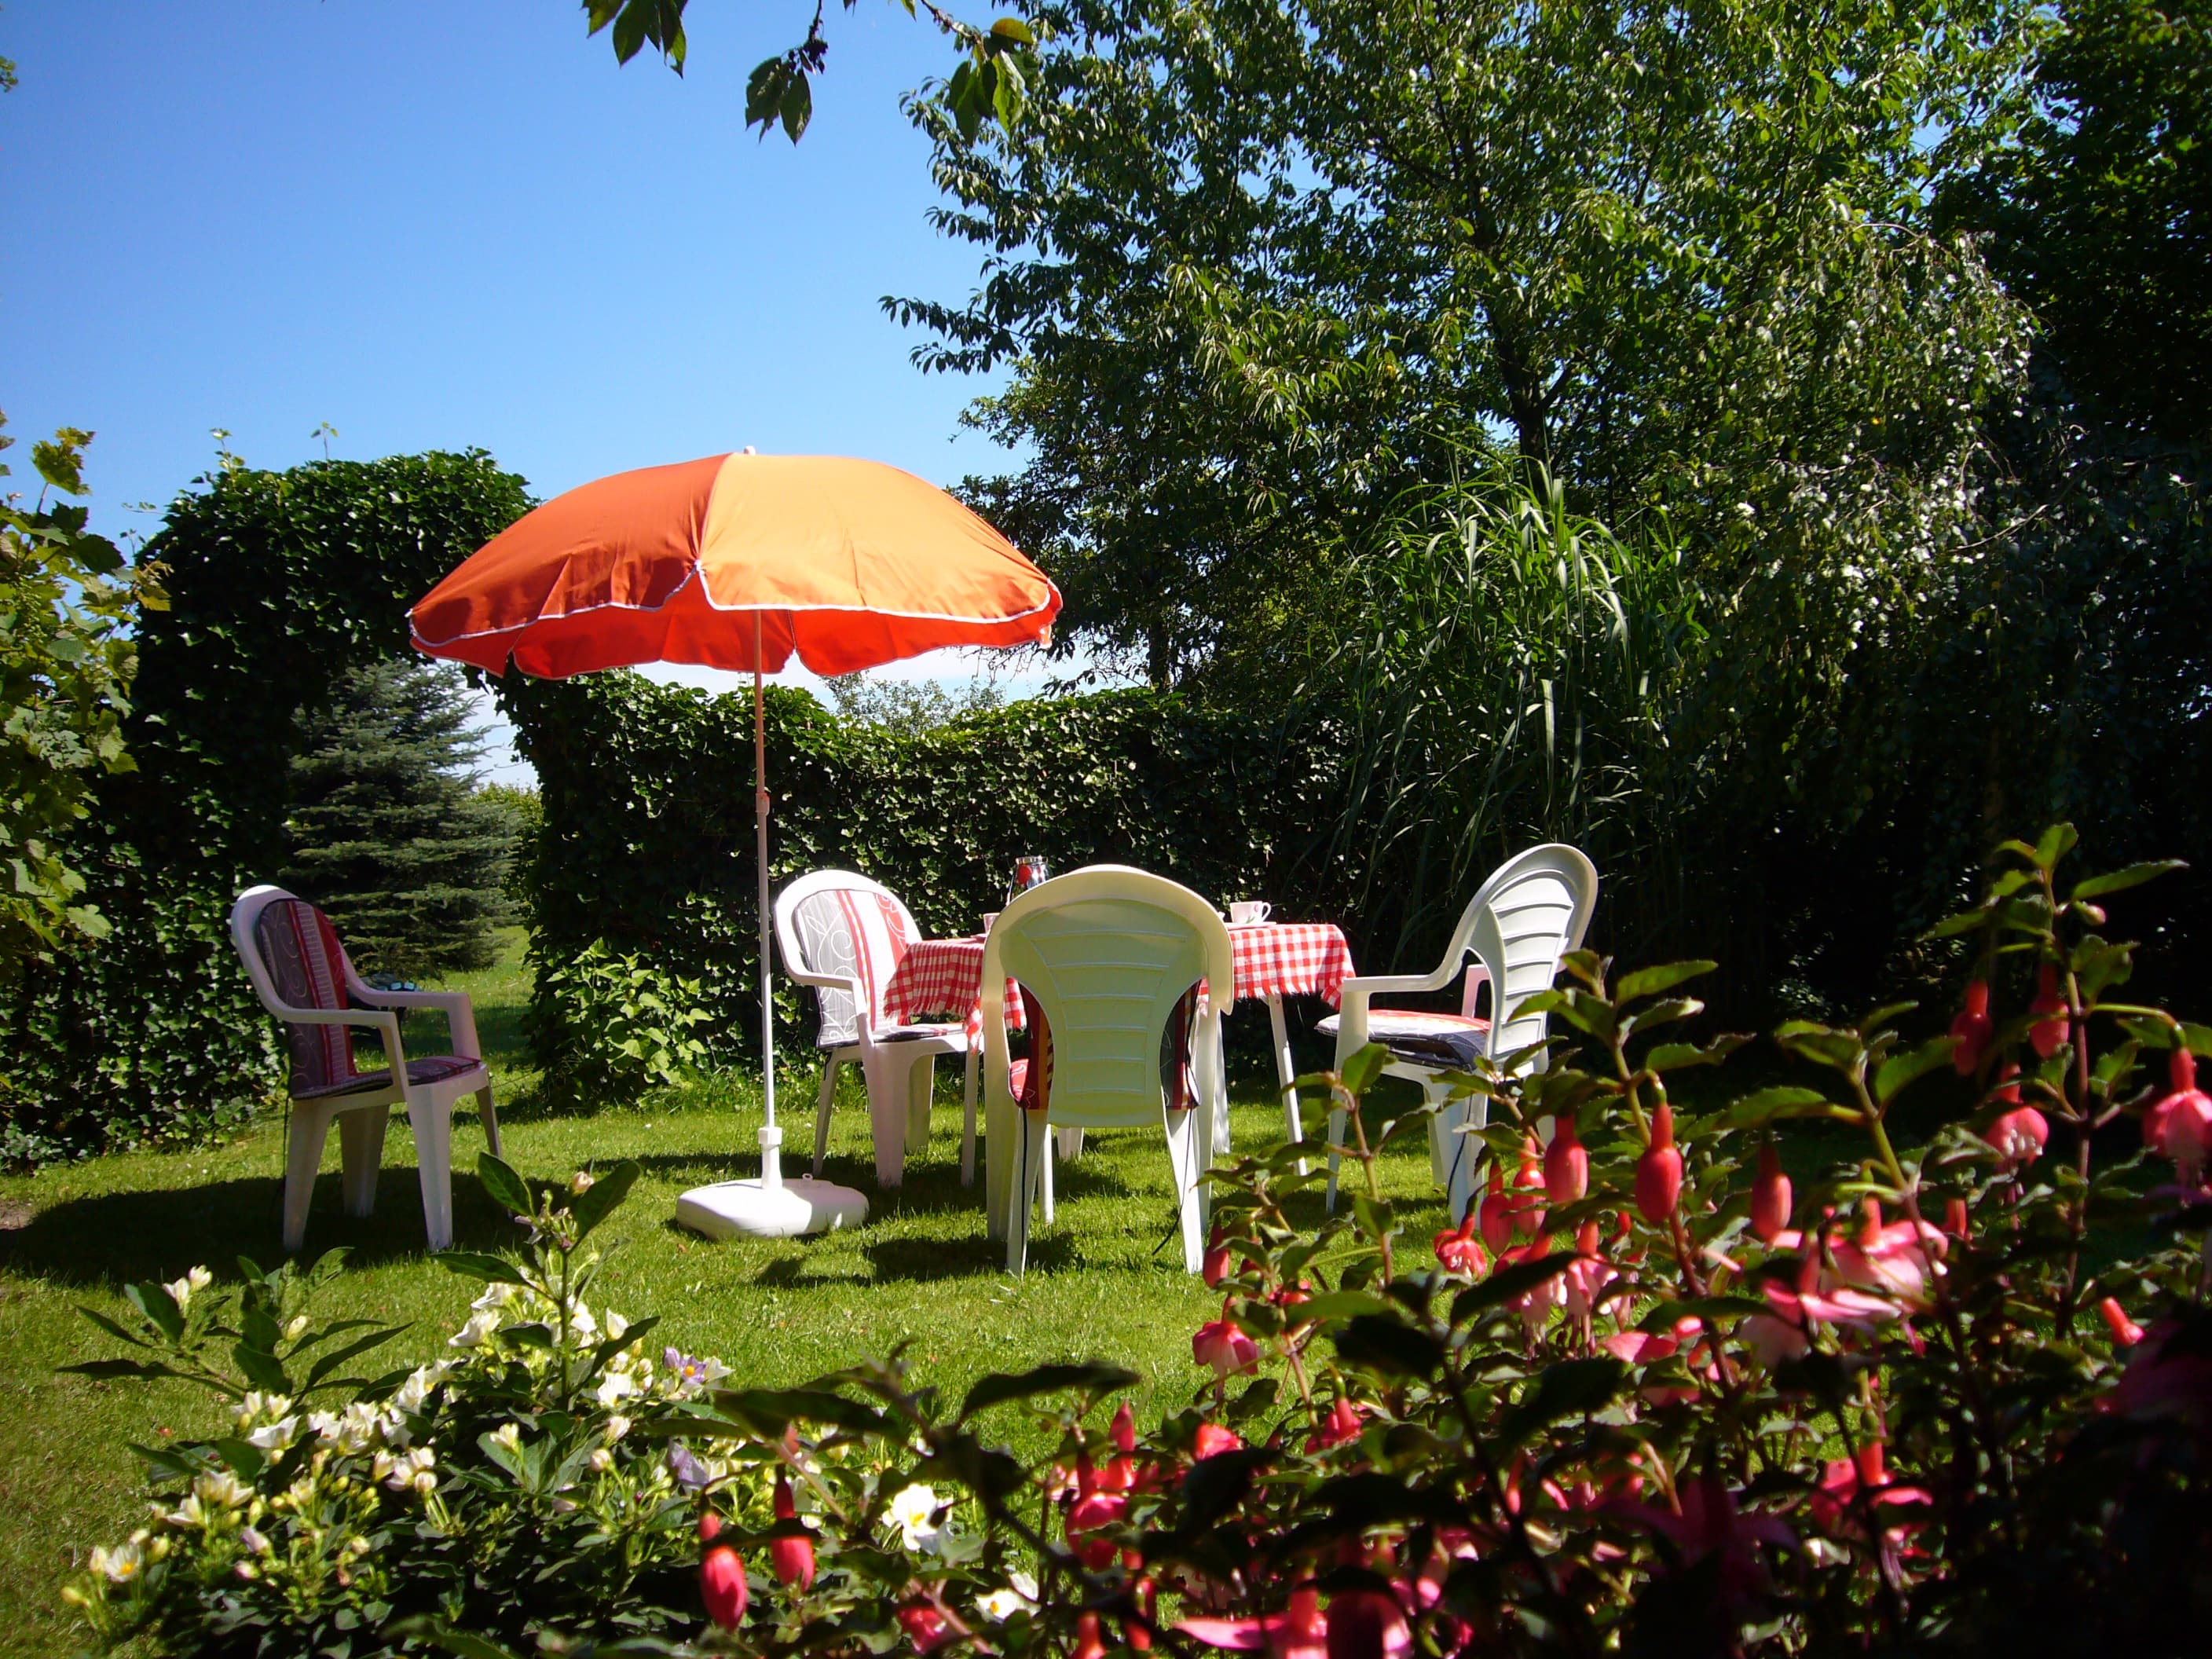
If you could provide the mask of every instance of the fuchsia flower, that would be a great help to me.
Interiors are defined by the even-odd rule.
[[[1077,1644],[1071,1659],[1104,1659],[1107,1650],[1103,1641],[1099,1615],[1094,1612],[1085,1612],[1079,1616]]]
[[[1100,1571],[1112,1561],[1116,1547],[1111,1540],[1100,1534],[1103,1528],[1120,1522],[1127,1517],[1129,1499],[1120,1493],[1102,1492],[1091,1461],[1086,1455],[1079,1458],[1076,1474],[1078,1495],[1065,1516],[1064,1528],[1070,1546],[1090,1570]]]
[[[1674,1144],[1672,1106],[1662,1101],[1652,1114],[1650,1144],[1637,1164],[1635,1188],[1637,1207],[1645,1220],[1657,1226],[1674,1215],[1679,1205],[1683,1177],[1683,1158]]]
[[[1196,1431],[1194,1445],[1194,1461],[1203,1461],[1212,1456],[1242,1449],[1245,1443],[1236,1432],[1224,1426],[1210,1423],[1201,1423]]]
[[[2012,1108],[1993,1121],[1983,1138],[1997,1152],[2000,1172],[2012,1176],[2039,1158],[2048,1141],[2048,1124],[2043,1115],[2033,1106],[2022,1104],[2018,1066],[2008,1065],[1995,1097]]]
[[[772,1569],[779,1583],[803,1592],[810,1589],[817,1571],[812,1540],[799,1536],[773,1538],[768,1545]],[[778,1472],[773,1498],[773,1513],[778,1521],[793,1521],[797,1516],[790,1483],[782,1472]]]
[[[1240,1329],[1230,1316],[1231,1303],[1225,1298],[1220,1319],[1205,1323],[1194,1335],[1192,1343],[1194,1362],[1212,1370],[1219,1380],[1250,1369],[1258,1362],[1258,1348],[1253,1339]]]
[[[2154,1151],[2174,1162],[2182,1183],[2193,1188],[2199,1184],[2212,1142],[2212,1099],[2197,1086],[2194,1054],[2179,1042],[2169,1055],[2170,1092],[2155,1103],[2143,1118],[2144,1140]]]
[[[900,1606],[895,1615],[918,1654],[927,1655],[945,1645],[957,1635],[940,1609],[927,1601],[915,1600]]]
[[[1512,1244],[1514,1206],[1506,1195],[1502,1167],[1493,1157],[1491,1163],[1486,1190],[1479,1207],[1480,1233],[1492,1256],[1501,1256]]]
[[[1545,1168],[1534,1136],[1525,1138],[1522,1156],[1514,1177],[1514,1225],[1523,1238],[1534,1238],[1542,1233],[1547,1209],[1540,1197],[1546,1187]]]
[[[1396,1596],[1382,1589],[1357,1588],[1337,1592],[1331,1599],[1327,1613],[1325,1650],[1328,1659],[1402,1659],[1413,1651],[1413,1638],[1404,1608]]]
[[[1566,1305],[1566,1293],[1564,1273],[1554,1275],[1510,1298],[1506,1305],[1522,1317],[1531,1343],[1540,1334],[1553,1309]],[[1542,1260],[1549,1254],[1542,1239],[1507,1250],[1498,1259],[1499,1267]]]
[[[1553,1206],[1565,1206],[1578,1201],[1587,1194],[1589,1182],[1589,1153],[1578,1139],[1576,1121],[1571,1113],[1557,1117],[1553,1135],[1543,1158],[1544,1185]]]
[[[2034,1051],[2040,1058],[2050,1059],[2068,1039],[2071,1011],[2066,998],[2058,991],[2057,964],[2045,963],[2039,968],[2039,993],[2030,1004],[2028,1012],[2035,1022],[2030,1027],[2029,1040]]]
[[[1358,1440],[1362,1431],[1364,1408],[1346,1397],[1340,1396],[1332,1407],[1323,1423],[1305,1442],[1305,1449],[1310,1453],[1345,1445]]]
[[[1753,1186],[1750,1217],[1751,1231],[1763,1243],[1771,1246],[1788,1228],[1793,1206],[1791,1182],[1783,1170],[1775,1143],[1770,1140],[1760,1146],[1758,1159],[1758,1171]]]
[[[1617,1358],[1632,1364],[1647,1364],[1671,1357],[1678,1351],[1679,1344],[1671,1335],[1627,1330],[1602,1338],[1601,1346]]]
[[[1133,1456],[1136,1443],[1133,1412],[1127,1401],[1121,1402],[1110,1425],[1109,1436],[1116,1453],[1095,1479],[1097,1491],[1119,1493],[1136,1489],[1141,1479]]]
[[[1812,1287],[1817,1264],[1808,1258],[1798,1287],[1794,1289],[1772,1278],[1761,1280],[1760,1287],[1769,1304],[1769,1310],[1746,1317],[1737,1331],[1759,1364],[1770,1370],[1783,1360],[1801,1358],[1810,1351],[1814,1327],[1821,1323],[1866,1332],[1901,1318],[1901,1310],[1885,1299],[1848,1288],[1826,1294]]]
[[[1612,1508],[1663,1536],[1673,1544],[1684,1567],[1712,1557],[1718,1559],[1717,1588],[1724,1606],[1736,1609],[1764,1595],[1769,1580],[1759,1548],[1762,1545],[1793,1550],[1799,1547],[1795,1533],[1778,1517],[1739,1509],[1735,1497],[1718,1474],[1709,1474],[1699,1481],[1679,1487],[1680,1513],[1655,1504],[1621,1502]]]
[[[1217,1289],[1231,1271],[1232,1254],[1220,1229],[1217,1228],[1212,1232],[1202,1261],[1202,1278],[1208,1289]]]
[[[1964,1007],[1950,1025],[1949,1035],[1959,1040],[1953,1054],[1953,1063],[1959,1076],[1970,1077],[1976,1073],[1995,1037],[1995,1024],[1989,1012],[1990,988],[1986,979],[1970,980],[1966,988]]]
[[[711,1620],[723,1630],[736,1630],[741,1624],[747,1607],[748,1588],[744,1567],[733,1548],[713,1542],[721,1530],[720,1516],[709,1510],[701,1516],[697,1529],[702,1545],[707,1546],[701,1566],[700,1579],[702,1601]]]
[[[1285,1610],[1256,1618],[1226,1619],[1188,1618],[1176,1624],[1176,1630],[1208,1646],[1237,1651],[1265,1651],[1273,1659],[1328,1659],[1328,1626],[1320,1607],[1318,1593],[1310,1581],[1294,1587]]]
[[[1605,1285],[1616,1277],[1614,1271],[1600,1254],[1600,1228],[1594,1219],[1582,1224],[1577,1239],[1577,1258],[1560,1276],[1560,1302],[1571,1316],[1579,1319],[1589,1317]]]
[[[1833,1247],[1837,1273],[1844,1284],[1857,1289],[1885,1293],[1913,1308],[1923,1305],[1927,1279],[1948,1246],[1942,1232],[1932,1226],[1908,1220],[1884,1225],[1877,1200],[1865,1200],[1863,1224],[1856,1240]]]
[[[1880,1507],[1917,1508],[1933,1505],[1933,1495],[1923,1489],[1895,1483],[1885,1474],[1883,1445],[1878,1441],[1871,1441],[1859,1448],[1855,1458],[1830,1461],[1826,1464],[1824,1477],[1808,1504],[1817,1527],[1832,1536],[1860,1536],[1860,1529],[1849,1510],[1863,1499],[1870,1513]],[[1881,1527],[1884,1540],[1893,1545],[1921,1522],[1899,1517],[1894,1524]]]
[[[1954,1195],[1946,1201],[1944,1231],[1952,1237],[1962,1240],[1967,1238],[1970,1229],[1969,1214],[1964,1197]]]
[[[1477,1209],[1473,1206],[1458,1228],[1440,1230],[1433,1237],[1433,1247],[1438,1262],[1447,1272],[1477,1278],[1488,1270],[1489,1260],[1481,1244],[1473,1237],[1479,1220]]]
[[[2131,1347],[2143,1341],[2144,1333],[2129,1316],[2116,1298],[2108,1296],[2100,1301],[2098,1310],[2108,1327],[2116,1344],[2123,1347]]]

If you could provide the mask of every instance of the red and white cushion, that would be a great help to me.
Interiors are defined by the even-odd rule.
[[[1464,1066],[1488,1054],[1490,1023],[1486,1019],[1459,1014],[1428,1011],[1370,1009],[1368,1024],[1369,1041],[1387,1046],[1396,1057],[1424,1064]],[[1316,1024],[1316,1031],[1333,1039],[1340,1030],[1340,1016],[1330,1015]]]

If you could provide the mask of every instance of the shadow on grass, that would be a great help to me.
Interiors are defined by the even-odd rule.
[[[272,1176],[170,1188],[144,1188],[67,1200],[40,1211],[24,1227],[0,1233],[0,1267],[59,1285],[113,1286],[127,1282],[172,1278],[193,1265],[205,1265],[220,1279],[234,1280],[241,1254],[268,1267],[281,1262],[281,1178]],[[301,1260],[343,1246],[356,1268],[422,1256],[426,1248],[419,1180],[414,1165],[386,1165],[379,1182],[374,1214],[356,1219],[343,1213],[339,1175],[331,1173],[318,1180]],[[517,1243],[517,1228],[470,1177],[454,1181],[455,1245],[459,1249],[505,1249]]]

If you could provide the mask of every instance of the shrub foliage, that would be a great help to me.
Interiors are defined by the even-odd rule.
[[[149,1627],[201,1652],[755,1654],[1257,1650],[1352,1659],[1405,1656],[2190,1651],[2212,1607],[2198,1564],[2212,1538],[2212,1328],[2203,1303],[2212,1103],[2193,1081],[2212,1031],[2126,998],[2130,947],[2103,937],[2103,901],[2164,866],[2070,879],[2067,827],[2009,844],[1985,902],[1945,925],[1978,946],[1978,975],[1948,1036],[1911,1043],[1893,1003],[1847,1025],[1790,1022],[1772,1035],[1796,1073],[1716,1110],[1676,1115],[1668,1079],[1725,1060],[1746,1037],[1687,1038],[1702,961],[1622,974],[1590,952],[1569,958],[1543,1071],[1528,1052],[1456,1080],[1489,1182],[1465,1225],[1413,1241],[1373,1179],[1380,1151],[1431,1132],[1432,1109],[1371,1124],[1354,1109],[1350,1206],[1314,1228],[1294,1147],[1217,1170],[1208,1274],[1224,1305],[1194,1336],[1192,1402],[1149,1428],[1105,1406],[1130,1374],[1073,1364],[981,1378],[956,1407],[895,1362],[863,1364],[794,1388],[737,1384],[590,1304],[592,1238],[634,1171],[535,1190],[487,1158],[486,1187],[532,1230],[524,1258],[455,1254],[447,1265],[489,1286],[439,1363],[356,1388],[331,1379],[387,1333],[314,1328],[283,1274],[216,1292],[205,1273],[134,1289],[137,1325],[101,1324],[147,1357],[93,1362],[95,1375],[195,1375],[232,1402],[234,1436],[148,1452],[161,1492],[149,1523],[67,1586],[95,1634],[111,1642]],[[1326,1082],[1351,1109],[1386,1056],[1370,1047]],[[1009,1411],[1026,1414],[1052,1451],[1027,1463],[1006,1444]]]

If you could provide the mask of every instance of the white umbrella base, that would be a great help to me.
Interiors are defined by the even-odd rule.
[[[757,1180],[732,1181],[691,1189],[680,1196],[676,1210],[678,1224],[715,1239],[734,1237],[789,1237],[860,1225],[867,1216],[867,1200],[860,1191],[824,1181],[800,1177],[770,1187]]]

